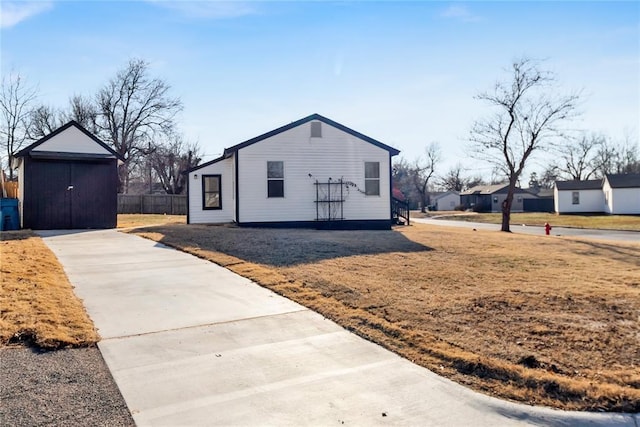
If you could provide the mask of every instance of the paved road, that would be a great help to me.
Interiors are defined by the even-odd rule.
[[[110,230],[68,233],[42,233],[45,242],[56,254],[102,336],[99,346],[137,425],[322,425],[519,426],[524,425],[569,426],[587,425],[638,427],[638,415],[563,412],[506,402],[476,393],[441,377],[347,331],[312,311],[275,294],[223,268],[148,240]]]
[[[551,236],[565,236],[601,240],[640,243],[640,231],[625,231],[584,229],[560,227],[552,227]],[[483,230],[500,230],[500,225],[483,223],[433,218],[412,218],[411,221],[417,223],[422,223],[435,225],[482,229]],[[511,232],[544,236],[545,232],[543,227],[537,226],[511,225]]]

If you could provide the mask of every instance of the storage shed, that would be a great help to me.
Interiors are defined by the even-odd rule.
[[[118,162],[124,160],[115,151],[76,122],[71,121],[17,153],[14,159],[18,172],[21,226],[24,228],[37,229],[64,229],[115,228],[117,221]]]

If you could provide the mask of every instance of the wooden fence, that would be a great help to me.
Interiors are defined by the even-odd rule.
[[[6,197],[9,198],[18,198],[18,192],[19,188],[17,182],[4,182],[4,189],[6,193]]]
[[[187,202],[186,195],[166,195],[162,194],[144,195],[134,195],[118,194],[118,214],[159,214],[186,215],[187,211]]]

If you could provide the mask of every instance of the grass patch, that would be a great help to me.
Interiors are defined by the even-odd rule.
[[[0,252],[2,261],[0,268],[0,345],[20,343],[45,349],[88,346],[97,342],[99,337],[80,300],[74,295],[72,287],[56,257],[38,236],[28,230],[0,233]]]
[[[510,224],[514,225],[543,226],[546,222],[553,226],[596,229],[623,230],[640,231],[640,215],[580,215],[576,214],[566,215],[559,215],[552,213],[511,213]],[[502,220],[501,213],[480,213],[476,214],[470,213],[463,215],[459,215],[449,216],[445,219],[497,224],[501,224]],[[434,216],[432,211],[429,216]]]
[[[146,226],[166,224],[186,224],[186,215],[148,214],[117,214],[117,228],[126,228]]]
[[[421,224],[389,231],[332,231],[252,229],[227,226],[168,225],[130,231],[207,259],[224,266],[318,312],[362,336],[436,372],[475,389],[504,398],[566,409],[639,412],[640,408],[640,245],[603,243],[430,226]]]

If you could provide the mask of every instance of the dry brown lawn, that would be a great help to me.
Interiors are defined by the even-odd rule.
[[[127,228],[155,225],[168,224],[186,224],[186,215],[147,214],[118,214],[117,219],[117,228]]]
[[[0,233],[0,345],[15,343],[21,343],[47,349],[87,346],[95,343],[100,339],[81,302],[74,294],[67,278],[57,259],[40,238],[29,230]]]
[[[639,412],[640,408],[640,245],[605,243],[419,225],[387,231],[334,231],[254,229],[225,226],[169,225],[131,231],[218,263],[316,311],[364,337],[382,345],[412,361],[477,390],[505,398],[567,409]]]

